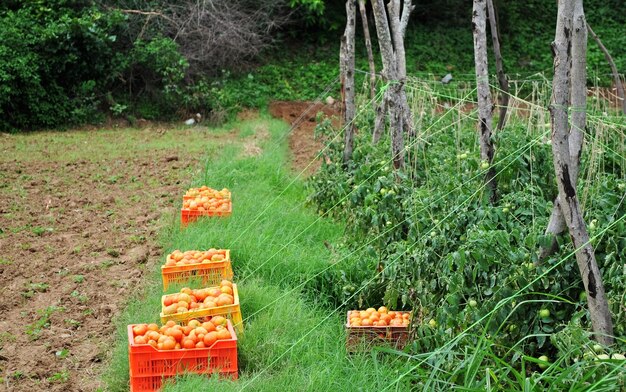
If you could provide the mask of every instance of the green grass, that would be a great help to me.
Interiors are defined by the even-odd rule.
[[[190,376],[183,376],[165,390],[172,391],[210,390],[218,385],[221,390],[248,390],[269,391],[302,390],[376,390],[389,385],[408,362],[405,358],[372,354],[347,355],[345,349],[344,314],[314,301],[299,288],[300,284],[329,265],[331,255],[324,245],[324,241],[337,242],[344,231],[340,224],[321,219],[311,210],[305,207],[306,191],[302,182],[294,179],[288,166],[285,138],[286,124],[265,118],[255,121],[236,124],[242,135],[249,135],[251,129],[267,129],[271,136],[260,145],[264,154],[253,159],[240,155],[240,144],[229,144],[217,154],[208,156],[203,173],[193,180],[193,185],[205,184],[215,187],[228,187],[233,193],[233,216],[226,219],[202,220],[181,231],[177,216],[170,216],[168,229],[163,236],[163,244],[166,252],[176,249],[206,249],[212,247],[231,249],[236,282],[239,288],[245,331],[239,338],[239,380],[234,382]],[[117,322],[118,336],[112,360],[105,377],[109,390],[122,391],[128,388],[128,367],[126,325],[131,323],[157,322],[162,283],[157,268],[148,278],[144,290],[128,307]]]

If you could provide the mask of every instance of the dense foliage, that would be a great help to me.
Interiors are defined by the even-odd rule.
[[[468,332],[489,337],[495,354],[513,363],[522,355],[554,357],[563,346],[572,349],[574,343],[559,341],[564,337],[577,336],[578,349],[565,355],[566,362],[581,357],[586,345],[590,345],[583,332],[589,325],[585,294],[569,237],[559,238],[562,250],[544,262],[538,262],[536,254],[539,246],[551,243],[544,233],[556,193],[548,124],[541,118],[513,122],[497,135],[495,165],[500,192],[498,205],[490,205],[482,189],[485,169],[481,164],[475,130],[475,120],[470,117],[460,120],[456,109],[437,115],[427,107],[417,114],[422,141],[408,142],[413,164],[405,173],[395,173],[390,162],[388,140],[372,146],[370,132],[359,132],[352,161],[347,169],[342,163],[342,141],[328,123],[322,123],[319,130],[329,146],[320,172],[311,179],[312,199],[321,214],[335,216],[348,224],[345,242],[336,246],[342,260],[311,285],[311,289],[331,303],[350,308],[372,306],[384,301],[390,308],[411,308],[420,314],[422,323],[417,332],[424,335],[416,343],[416,352],[435,350]],[[617,336],[626,335],[626,300],[623,292],[626,282],[622,261],[626,258],[626,205],[623,201],[626,169],[623,144],[619,136],[603,131],[625,121],[611,116],[605,124],[597,113],[591,114],[580,186],[585,213],[606,287]],[[357,129],[372,129],[372,114],[363,108]],[[452,370],[459,364],[451,362],[443,369]]]
[[[195,112],[220,120],[242,107],[261,107],[273,99],[314,99],[328,87],[333,95],[338,93],[337,75],[338,43],[345,19],[344,3],[318,0],[296,0],[260,3],[241,0],[236,3],[243,15],[259,16],[259,30],[267,36],[252,35],[259,46],[272,49],[256,51],[253,47],[228,49],[229,39],[211,43],[211,48],[220,47],[220,52],[207,52],[200,44],[204,40],[194,32],[180,29],[190,18],[210,27],[209,16],[183,8],[197,3],[162,0],[126,0],[122,1],[58,0],[48,2],[38,1],[4,1],[0,6],[0,130],[33,129],[100,121],[106,116],[123,116],[132,122],[135,118],[158,119],[177,119]],[[408,74],[428,78],[439,78],[450,71],[458,81],[474,79],[470,16],[471,2],[464,0],[418,1],[406,38]],[[512,79],[544,78],[541,73],[550,74],[552,58],[549,48],[554,29],[556,5],[534,0],[522,3],[497,2],[505,66]],[[623,29],[626,18],[619,0],[601,1],[586,1],[587,18],[614,56],[619,70],[626,70],[626,58],[617,51],[626,45]],[[610,85],[611,79],[604,57],[595,44],[590,42],[588,55],[589,85]],[[361,37],[357,37],[357,68],[367,70],[365,49]],[[233,35],[244,33],[231,24]],[[374,22],[370,19],[370,30],[374,34]]]
[[[127,17],[121,13],[102,11],[87,0],[57,0],[53,5],[43,1],[4,3],[0,9],[0,130],[29,129],[80,123],[97,120],[103,112],[111,111],[120,115],[127,107],[125,101],[118,103],[114,97],[148,97],[152,105],[169,104],[169,112],[179,104],[170,102],[181,87],[187,62],[177,51],[177,45],[169,38],[159,37],[147,42],[140,40],[129,42],[122,39],[122,33],[127,26]],[[157,111],[152,117],[161,117]]]

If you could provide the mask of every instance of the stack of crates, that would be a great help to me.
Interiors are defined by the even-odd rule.
[[[171,321],[181,324],[186,324],[191,320],[206,319],[217,316],[222,316],[227,319],[226,324],[232,338],[217,340],[209,347],[185,349],[160,350],[149,344],[136,344],[134,340],[133,325],[128,326],[130,385],[132,392],[158,391],[166,379],[185,373],[210,374],[217,372],[222,376],[233,379],[238,378],[237,345],[237,334],[243,333],[243,321],[240,306],[237,285],[232,283],[233,304],[185,311],[164,315],[166,297],[177,294],[163,294],[161,302],[162,306],[160,317],[162,324]],[[195,285],[207,289],[219,289],[223,280],[233,281],[233,272],[230,250],[209,249],[208,251],[176,251],[167,256],[165,264],[161,266],[164,293],[171,286]],[[229,216],[232,211],[231,193],[225,189],[217,191],[204,186],[199,188],[192,188],[183,197],[183,207],[181,211],[181,222],[184,226],[202,216],[213,216],[218,217]]]

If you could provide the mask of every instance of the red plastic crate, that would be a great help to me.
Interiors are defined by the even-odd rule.
[[[228,329],[231,335],[231,339],[216,341],[211,347],[205,348],[170,350],[158,350],[149,344],[135,345],[133,337],[132,325],[128,325],[130,384],[132,392],[139,392],[158,391],[165,379],[179,375],[183,373],[210,374],[217,372],[222,376],[234,379],[238,378],[237,345],[237,338],[231,322],[227,323]]]
[[[181,211],[181,223],[184,227],[189,223],[194,221],[203,216],[210,217],[226,217],[232,215],[232,201],[228,201],[228,209],[225,211],[203,211],[193,210],[182,208]]]
[[[404,348],[408,340],[409,334],[409,327],[405,326],[350,326],[350,311],[348,311],[346,322],[346,345],[348,352],[353,352],[362,349],[368,349],[374,346],[378,346],[385,345],[400,349]],[[401,313],[410,313],[408,312],[398,312]]]
[[[226,250],[225,260],[216,262],[200,263],[177,266],[161,266],[163,286],[163,289],[166,290],[170,284],[184,284],[188,281],[194,279],[198,279],[203,287],[219,285],[221,281],[225,279],[233,281],[233,272],[230,257],[230,250]]]

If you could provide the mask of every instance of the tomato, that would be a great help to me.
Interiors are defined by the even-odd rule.
[[[211,323],[213,323],[216,327],[222,325],[226,325],[227,323],[227,319],[222,316],[215,316],[211,319]]]
[[[220,289],[222,293],[230,295],[234,294],[233,293],[233,289],[229,286],[222,286]]]
[[[231,295],[227,294],[221,294],[217,299],[216,303],[217,303],[218,306],[232,305],[234,303],[234,299]]]
[[[133,332],[135,336],[142,335],[146,335],[144,334],[148,331],[147,324],[138,324],[140,325],[135,325],[133,328]]]
[[[218,339],[218,333],[214,331],[208,333],[204,336],[203,341],[206,347],[211,347]]]
[[[191,349],[196,347],[196,343],[191,339],[183,339],[181,346],[186,349]]]
[[[176,342],[173,338],[169,337],[168,337],[164,340],[163,345],[163,350],[172,350],[174,349],[176,345]]]
[[[217,337],[219,340],[230,339],[231,337],[230,331],[229,331],[226,329],[222,329],[217,331]]]
[[[168,331],[168,335],[175,339],[177,341],[181,341],[184,335],[182,331],[178,329],[172,328],[171,327]]]
[[[187,325],[192,328],[196,328],[200,326],[201,326],[201,322],[199,320],[193,319],[194,320],[190,320]]]
[[[222,294],[222,291],[218,288],[211,288],[208,292],[208,296],[211,297],[217,298],[218,297]]]

